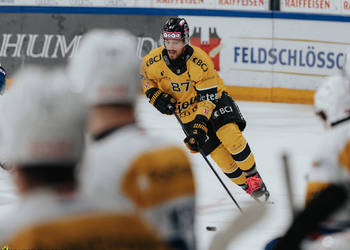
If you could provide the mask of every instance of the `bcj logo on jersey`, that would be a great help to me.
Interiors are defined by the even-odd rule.
[[[201,41],[201,27],[194,27],[194,31],[191,37],[190,36],[190,41],[192,45],[199,47],[203,50],[210,56],[214,63],[215,70],[220,71],[220,51],[221,51],[223,47],[221,43],[221,38],[217,35],[216,28],[209,28],[209,43],[205,43]]]

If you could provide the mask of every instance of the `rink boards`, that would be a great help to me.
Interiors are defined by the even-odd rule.
[[[129,30],[138,37],[138,55],[140,59],[152,49],[159,46],[159,35],[161,26],[169,16],[185,17],[190,25],[190,42],[204,50],[212,57],[216,69],[229,87],[229,92],[238,100],[301,103],[313,103],[313,92],[326,77],[335,74],[342,69],[350,43],[350,35],[347,31],[350,24],[350,17],[337,15],[290,13],[263,11],[225,10],[179,9],[84,7],[0,6],[1,35],[0,40],[0,62],[8,68],[10,79],[17,69],[23,65],[31,63],[46,65],[63,65],[75,52],[86,31],[98,28],[123,28]]]

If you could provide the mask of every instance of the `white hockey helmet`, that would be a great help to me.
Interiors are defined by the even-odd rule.
[[[2,116],[2,121],[0,133],[0,142],[1,157],[8,163],[18,163],[19,165],[36,164],[46,164],[77,163],[81,157],[84,147],[84,134],[87,114],[86,107],[83,103],[81,96],[72,92],[69,88],[69,83],[63,70],[46,70],[32,66],[22,70],[14,76],[14,81],[6,97],[6,107]]]
[[[137,38],[130,33],[124,30],[94,30],[85,35],[75,55],[71,58],[68,68],[69,73],[74,85],[81,89],[89,105],[128,103],[134,103],[140,91],[140,82],[139,73],[140,61],[136,54],[137,47],[136,44]]]
[[[326,123],[330,126],[339,121],[350,116],[350,83],[348,78],[341,75],[337,75],[329,78],[317,88],[314,98],[314,108],[316,113],[324,113],[326,119]]]

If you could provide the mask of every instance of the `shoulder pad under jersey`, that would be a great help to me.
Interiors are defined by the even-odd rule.
[[[152,66],[153,65],[155,65],[162,60],[162,50],[165,48],[163,47],[159,47],[152,50],[144,57],[143,62],[146,68],[148,68]]]
[[[194,52],[191,58],[190,57],[191,62],[195,64],[202,72],[206,73],[209,69],[214,67],[213,63],[211,59],[207,53],[198,47],[194,46],[192,46],[194,50]]]

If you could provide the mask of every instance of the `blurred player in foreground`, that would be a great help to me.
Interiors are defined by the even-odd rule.
[[[0,95],[3,95],[6,89],[6,82],[7,74],[5,69],[0,63]],[[1,160],[0,162],[0,166],[2,169],[6,169],[6,168],[3,162]],[[1,172],[2,172],[1,168],[0,171]]]
[[[135,107],[135,102],[140,92],[139,77],[140,62],[137,58],[136,51],[136,37],[123,30],[108,31],[104,30],[95,30],[85,36],[74,58],[70,61],[69,70],[74,83],[83,88],[82,94],[89,105],[88,142],[86,156],[83,163],[82,174],[82,192],[86,195],[92,197],[96,203],[104,204],[107,211],[134,211],[141,215],[160,238],[165,241],[170,249],[195,249],[194,225],[195,201],[194,181],[188,157],[182,149],[178,147],[165,142],[160,138],[150,136],[136,124],[134,111]],[[126,225],[125,230],[130,230]]]
[[[65,71],[47,71],[36,68],[29,68],[15,76],[15,82],[8,94],[6,113],[2,114],[6,121],[1,128],[1,145],[5,145],[3,155],[10,165],[11,172],[17,187],[20,198],[19,208],[1,220],[0,237],[0,244],[11,249],[84,249],[88,250],[101,249],[167,249],[157,238],[152,230],[145,224],[141,218],[129,213],[107,213],[97,212],[99,205],[95,206],[78,195],[77,186],[76,169],[84,148],[84,137],[86,112],[79,96],[68,91],[69,81],[64,77]]]
[[[213,63],[209,56],[199,48],[189,44],[189,26],[184,18],[170,18],[164,25],[161,31],[161,39],[164,45],[153,50],[144,57],[141,72],[143,76],[143,89],[151,104],[163,114],[170,115],[176,113],[181,120],[188,135],[185,139],[185,144],[193,153],[201,151],[206,155],[210,155],[230,180],[238,185],[255,199],[263,197],[268,200],[269,194],[257,170],[254,157],[246,140],[241,133],[247,125],[233,99],[227,94],[224,83],[215,70]]]
[[[21,199],[19,211],[14,211],[13,215],[7,217],[1,226],[0,235],[2,240],[19,229],[40,221],[63,214],[64,208],[59,206],[58,199],[67,200],[67,208],[74,210],[81,210],[74,198],[76,182],[74,176],[75,169],[83,151],[85,116],[83,105],[78,100],[76,95],[70,94],[67,87],[63,87],[68,83],[61,72],[50,72],[32,67],[15,75],[15,80],[11,88],[7,93],[6,102],[7,107],[1,115],[6,122],[1,125],[1,155],[7,162]]]
[[[350,231],[346,232],[350,227],[350,201],[349,197],[350,189],[350,79],[346,69],[344,74],[331,77],[317,89],[315,96],[315,102],[314,106],[315,112],[323,121],[327,129],[322,141],[315,155],[312,168],[308,175],[306,195],[306,207],[295,219],[285,235],[279,239],[270,244],[266,249],[282,250],[297,249],[311,250],[322,249],[331,249],[335,250],[342,249],[345,245],[349,246],[350,242]],[[350,67],[348,63],[346,67]]]
[[[7,74],[5,69],[0,63],[0,95],[3,95],[4,91],[5,93],[6,85],[6,80]]]

